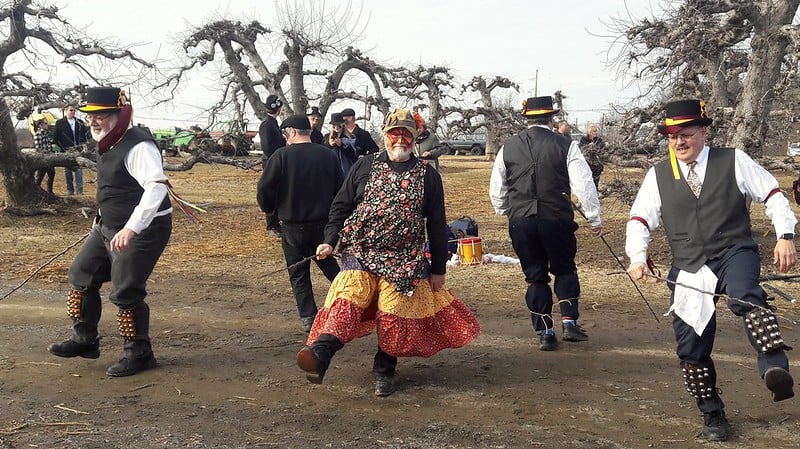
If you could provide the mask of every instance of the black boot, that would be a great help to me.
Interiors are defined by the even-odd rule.
[[[702,436],[705,440],[722,442],[723,441],[727,441],[729,437],[730,427],[723,410],[710,413],[704,413],[704,424],[702,432]]]
[[[101,302],[99,292],[95,289],[84,291],[72,289],[69,293],[67,303],[68,314],[73,321],[73,334],[71,338],[62,342],[49,345],[47,349],[50,353],[60,357],[80,357],[94,359],[99,358],[99,340],[97,328],[101,313]]]
[[[144,370],[153,368],[158,364],[153,354],[149,337],[149,307],[144,301],[129,309],[120,309],[117,315],[118,319],[120,334],[124,337],[125,341],[123,348],[123,358],[107,369],[107,374],[114,377],[121,377],[133,375]]]
[[[122,359],[107,369],[107,375],[114,377],[122,377],[134,375],[141,371],[153,368],[157,366],[157,362],[152,351],[150,342],[143,340],[126,340],[124,344],[124,354]]]
[[[306,372],[306,377],[309,382],[316,384],[321,384],[325,374],[335,353],[345,345],[336,337],[330,334],[321,334],[317,341],[312,344],[311,347],[306,347],[300,350],[296,357],[296,362],[301,369]]]

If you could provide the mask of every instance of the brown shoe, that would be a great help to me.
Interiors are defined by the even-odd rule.
[[[305,347],[298,352],[296,356],[297,365],[301,369],[306,372],[306,377],[309,382],[316,384],[321,384],[324,374],[324,370],[320,369],[320,364],[316,356],[309,347]]]

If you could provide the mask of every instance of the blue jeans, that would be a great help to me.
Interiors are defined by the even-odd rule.
[[[66,166],[65,170],[65,174],[67,193],[71,195],[77,192],[77,194],[82,195],[83,193],[83,183],[82,168],[72,169]],[[73,173],[74,175],[74,188],[73,185]]]

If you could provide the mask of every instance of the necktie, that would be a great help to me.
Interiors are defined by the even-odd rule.
[[[686,179],[688,185],[696,197],[699,197],[700,192],[702,187],[702,183],[697,174],[695,170],[696,163],[698,162],[694,161],[687,164],[689,169]]]

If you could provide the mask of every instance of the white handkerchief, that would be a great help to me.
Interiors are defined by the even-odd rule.
[[[713,299],[714,295],[709,293],[703,293],[697,290],[708,292],[714,292],[719,278],[704,264],[696,273],[691,273],[681,270],[677,276],[674,294],[674,301],[669,311],[673,312],[693,328],[699,337],[705,328],[715,311],[715,305]]]

